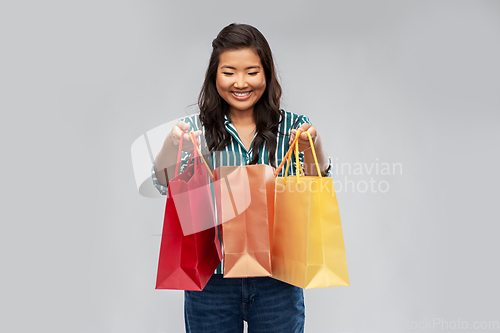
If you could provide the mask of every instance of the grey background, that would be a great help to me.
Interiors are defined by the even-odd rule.
[[[308,115],[322,136],[328,154],[338,163],[401,163],[403,173],[348,175],[352,181],[385,181],[391,186],[386,193],[338,192],[344,231],[351,287],[306,290],[307,332],[400,332],[395,323],[440,319],[447,321],[499,321],[498,221],[498,133],[500,102],[500,1],[205,1],[88,1],[3,2],[0,9],[2,142],[1,277],[1,332],[183,332],[182,292],[154,290],[158,252],[164,201],[139,196],[133,177],[130,148],[135,139],[152,128],[193,111],[207,65],[213,37],[230,22],[250,23],[265,34],[274,53],[284,91],[283,108]]]

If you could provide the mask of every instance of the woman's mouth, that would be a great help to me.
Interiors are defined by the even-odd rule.
[[[239,92],[231,91],[232,96],[236,99],[242,101],[246,100],[247,99],[251,96],[252,92],[253,91]]]

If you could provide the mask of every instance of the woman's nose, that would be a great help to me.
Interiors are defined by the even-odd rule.
[[[236,76],[234,84],[235,88],[243,88],[247,87],[247,83],[244,76],[243,75],[239,75],[237,76]]]

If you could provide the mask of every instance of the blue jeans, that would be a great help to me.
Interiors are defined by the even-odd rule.
[[[304,298],[302,289],[274,279],[269,277],[243,278],[223,278],[221,274],[214,274],[205,287],[203,291],[185,291],[185,325],[187,333],[232,333],[243,332],[243,320],[248,322],[248,333],[286,333],[296,333],[304,331],[305,313]]]

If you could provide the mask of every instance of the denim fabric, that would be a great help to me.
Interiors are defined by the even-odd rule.
[[[304,298],[302,289],[268,277],[244,278],[225,278],[220,274],[214,274],[203,291],[185,291],[185,302],[184,307],[186,332],[191,333],[232,333],[243,332],[243,320],[248,322],[248,333],[278,333],[282,332],[293,333],[304,332],[305,314]]]

